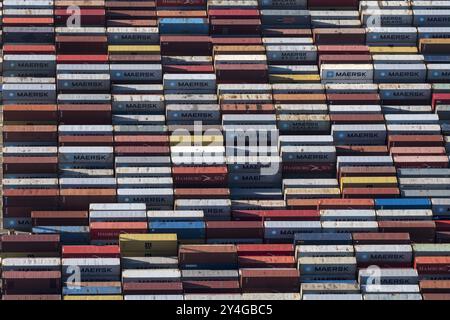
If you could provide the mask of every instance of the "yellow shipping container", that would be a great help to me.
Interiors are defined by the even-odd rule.
[[[397,187],[397,178],[392,176],[388,176],[384,177],[341,177],[340,184],[341,190],[348,187]]]
[[[177,234],[121,234],[119,240],[120,250],[122,256],[129,256],[138,254],[137,256],[153,255],[157,253],[162,256],[177,256],[178,252]]]
[[[305,82],[312,83],[321,82],[320,75],[316,74],[270,74],[269,76],[269,80],[273,83],[301,83]]]
[[[123,300],[123,296],[121,295],[82,295],[84,296],[76,295],[72,295],[68,296],[64,296],[63,299],[64,300]]]
[[[123,53],[127,54],[132,53],[142,53],[155,54],[159,54],[160,52],[160,46],[158,45],[109,45],[108,48],[108,52],[111,53]]]
[[[399,47],[381,46],[370,46],[369,49],[371,54],[411,54],[418,53],[418,48],[416,47],[405,47],[397,46]]]

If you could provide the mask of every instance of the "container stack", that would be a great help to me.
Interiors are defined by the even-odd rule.
[[[125,300],[183,300],[183,291],[177,255],[178,255],[177,235],[172,233],[160,234],[154,233],[152,234],[124,234],[120,236],[121,266],[122,264],[122,287]]]
[[[62,247],[62,254],[61,265],[63,283],[62,294],[64,300],[122,300],[121,292],[122,294],[120,278],[121,274],[120,259],[120,251],[118,245],[106,245],[102,246],[90,245],[70,245]]]
[[[2,221],[5,232],[1,236],[2,299],[143,300],[277,299],[284,300],[413,300],[450,299],[449,283],[450,203],[450,1],[266,0],[151,0],[129,1],[4,0],[0,2],[2,128]]]
[[[4,132],[3,143],[3,225],[7,228],[23,231],[31,231],[31,221],[30,210],[55,210],[59,203],[59,186],[57,166],[58,146],[57,114],[56,107],[56,64],[53,1],[5,1],[3,5],[2,25],[3,29],[3,83],[2,87]]]

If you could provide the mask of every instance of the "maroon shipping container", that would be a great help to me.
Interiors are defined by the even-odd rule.
[[[160,295],[183,294],[183,286],[182,282],[178,281],[172,282],[147,282],[143,283],[125,282],[122,285],[122,290],[124,295],[140,295],[151,294]]]
[[[366,45],[366,30],[363,28],[317,28],[312,31],[315,45]]]
[[[261,21],[258,17],[258,19],[210,19],[210,31],[212,35],[259,35],[261,32]]]
[[[222,166],[196,167],[173,167],[172,169],[173,181],[175,186],[219,186],[221,187],[226,185],[228,176],[226,164]]]
[[[286,174],[292,173],[295,174],[302,174],[317,175],[331,175],[335,173],[336,168],[335,163],[293,163],[285,162],[281,164],[282,166],[282,172]]]
[[[30,173],[35,174],[39,173],[58,174],[58,157],[10,157],[8,156],[3,158],[3,170],[4,174],[25,174]]]
[[[242,239],[246,238],[253,239],[262,239],[264,236],[264,226],[262,221],[207,221],[206,224],[206,238],[209,239]]]
[[[103,54],[107,52],[108,41],[106,36],[78,36],[56,35],[56,43],[57,49],[59,54]]]
[[[389,148],[396,147],[437,147],[445,145],[444,139],[442,135],[388,135],[388,144]]]
[[[333,0],[308,0],[308,8],[310,9],[315,8],[319,8],[321,9],[326,8],[330,8],[334,9],[338,8],[349,9],[354,9],[358,8],[359,0],[337,0],[339,1]]]
[[[237,266],[237,249],[235,245],[181,245],[179,248],[178,256],[181,269],[205,265],[214,265],[221,266],[226,269],[232,266]]]
[[[336,155],[339,156],[384,156],[389,154],[388,150],[386,146],[355,146],[341,145],[337,145],[336,148]],[[372,176],[367,171],[364,176]],[[343,167],[346,168],[353,168],[351,167]],[[392,167],[394,170],[395,171],[395,167]],[[340,168],[340,172],[341,170],[344,168]]]
[[[3,121],[7,122],[12,121],[18,121],[30,123],[36,123],[43,122],[50,123],[58,121],[57,109],[56,105],[4,105],[3,108]]]
[[[309,38],[313,35],[311,29],[297,29],[293,28],[271,27],[265,27],[262,31],[262,35],[266,37],[292,37],[305,38]]]
[[[175,199],[229,199],[230,193],[229,188],[175,188],[174,193]]]
[[[362,100],[366,104],[372,105],[376,105],[380,103],[380,98],[379,94],[360,94],[354,93],[356,94],[327,94],[327,99],[329,104],[338,105],[360,105]],[[381,115],[369,115],[372,116],[383,116]],[[368,114],[363,116],[369,116]]]
[[[450,280],[421,280],[419,283],[421,293],[448,294],[450,294]]]
[[[436,231],[436,243],[450,243],[450,231]]]
[[[184,36],[172,35],[164,35],[160,37],[161,49],[161,55],[204,55],[208,56],[212,55],[212,51],[213,47],[209,36],[183,35]]]
[[[323,64],[371,64],[372,62],[372,56],[369,54],[353,54],[351,55],[320,55],[319,58],[319,67]]]
[[[320,212],[317,210],[233,210],[232,213],[233,220],[262,221],[320,221]]]
[[[213,65],[163,65],[163,72],[166,73],[215,73]]]
[[[433,243],[435,238],[436,225],[434,221],[379,221],[378,223],[380,232],[408,232],[410,235],[411,241],[415,243]]]
[[[450,293],[444,293],[446,294],[438,293],[424,293],[422,294],[423,300],[430,301],[437,301],[439,300],[446,301],[450,300]]]
[[[31,211],[32,225],[35,226],[85,226],[89,224],[89,215],[88,211]]]
[[[112,118],[111,104],[59,104],[58,107],[59,118],[60,124],[73,125],[92,125],[111,124]]]
[[[318,47],[318,51],[319,55],[325,54],[330,55],[352,54],[370,54],[370,51],[369,46],[363,45],[319,45]]]
[[[6,218],[31,218],[31,215],[32,211],[38,211],[36,210],[43,211],[53,211],[57,209],[50,207],[42,207],[36,208],[35,206],[31,207],[12,207],[4,206],[3,209],[3,217]]]
[[[217,83],[221,84],[230,83],[268,83],[268,68],[266,64],[220,64],[215,66],[217,79]]]
[[[259,18],[260,14],[259,10],[255,9],[209,9],[208,12],[208,16],[212,19],[239,19],[237,20],[244,19],[255,19]]]
[[[348,187],[343,189],[342,194],[343,198],[364,198],[362,199],[371,198],[394,198],[400,196],[400,192],[399,188],[354,188]]]
[[[107,136],[90,135],[76,136],[70,135],[66,136],[60,134],[58,140],[60,146],[114,146],[113,140],[113,135]]]
[[[169,146],[169,137],[166,135],[119,135],[115,133],[114,136],[114,142],[115,146]]]
[[[244,37],[240,36],[230,36],[226,37],[222,36],[211,36],[211,41],[213,45],[260,45],[262,44],[262,40],[260,36],[249,36]]]
[[[3,192],[3,204],[6,206],[37,206],[35,207],[44,206],[52,206],[57,207],[59,200],[59,189],[4,189]]]
[[[183,290],[185,294],[204,294],[213,293],[217,294],[236,293],[241,293],[240,285],[238,280],[212,280],[208,281],[202,280],[183,280]]]
[[[61,292],[61,271],[4,271],[2,274],[3,291],[8,295],[23,294],[51,295],[60,294]]]
[[[16,252],[31,253],[35,252],[36,253],[40,252],[49,253],[57,253],[59,256],[60,250],[60,237],[58,234],[46,235],[41,235],[37,234],[33,235],[23,234],[15,234],[11,235],[2,235],[0,239],[1,239],[1,252],[7,253],[10,252],[14,253]]]
[[[340,168],[339,173],[338,179],[345,177],[354,177],[381,176],[385,177],[386,176],[397,176],[397,172],[394,166],[389,166],[371,167],[367,166],[362,166],[358,167],[344,167]]]
[[[374,200],[366,198],[367,199],[331,199],[289,199],[287,202],[288,207],[303,210],[315,210],[338,209],[374,209]]]
[[[10,142],[8,143],[17,142],[24,142],[28,143],[33,142],[43,142],[56,143],[58,134],[57,131],[57,126],[51,125],[3,125],[3,143]]]
[[[259,293],[280,292],[284,293],[297,292],[299,291],[299,271],[294,268],[282,268],[278,269],[240,269],[240,282],[243,293]]]
[[[391,232],[393,233],[384,232],[380,233],[376,232],[365,232],[361,233],[353,233],[352,236],[354,244],[363,245],[369,245],[374,244],[378,245],[395,244],[410,244],[411,242],[409,233],[397,233]]]
[[[170,148],[167,146],[117,146],[113,149],[116,156],[125,156],[129,157],[138,156],[162,156],[170,154]]]
[[[2,300],[7,301],[16,301],[20,300],[27,301],[48,300],[57,301],[61,300],[61,295],[34,295],[14,294],[6,294],[2,296]]]
[[[64,210],[88,210],[90,203],[116,203],[116,189],[61,189],[61,205]]]
[[[237,246],[238,256],[294,256],[295,250],[294,245],[290,244],[259,244],[261,245],[253,244],[241,244]]]
[[[416,156],[414,155],[445,155],[446,151],[444,147],[393,147],[389,150],[391,155]]]
[[[118,240],[119,238],[120,234],[131,234],[148,233],[148,226],[147,222],[91,222],[89,226],[90,228],[90,236],[92,240]]]
[[[239,268],[296,268],[296,262],[294,256],[239,256],[238,259]]]
[[[385,123],[384,116],[381,114],[348,114],[350,115],[342,114],[331,114],[330,116],[330,120],[332,124],[383,124]]]
[[[86,26],[105,26],[105,9],[94,9],[80,8],[80,13],[81,25]],[[55,9],[54,11],[55,25],[64,27],[67,26],[67,21],[71,15],[71,11],[66,9]]]

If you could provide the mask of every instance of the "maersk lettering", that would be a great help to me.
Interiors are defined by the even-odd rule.
[[[178,81],[177,84],[178,87],[208,87],[208,83],[204,82],[196,82],[182,81]]]
[[[84,155],[80,154],[80,155],[77,154],[73,156],[74,160],[79,161],[106,161],[107,159],[107,155]]]
[[[417,71],[391,71],[387,74],[391,77],[419,77],[420,75],[421,74]]]
[[[49,95],[49,93],[47,92],[18,92],[17,95],[19,97],[27,97],[31,98],[38,97],[48,97]]]
[[[347,137],[352,138],[378,138],[379,136],[379,134],[375,132],[359,132],[361,133],[355,132],[349,132],[348,134],[347,132]]]
[[[358,77],[367,77],[368,73],[367,71],[336,71],[335,74],[336,77],[353,77],[351,78]]]
[[[127,77],[132,77],[143,78],[148,77],[146,78],[153,77],[151,78],[155,77],[155,73],[153,72],[149,72],[140,71],[136,72],[124,72],[124,76]]]

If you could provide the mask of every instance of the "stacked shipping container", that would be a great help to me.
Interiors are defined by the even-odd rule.
[[[336,299],[376,300],[393,299],[449,299],[449,209],[450,5],[449,1],[206,0],[151,0],[129,1],[105,0],[3,0],[1,8],[3,137],[2,173],[3,231],[0,238],[3,299],[112,299],[116,300],[277,299],[297,300]]]

